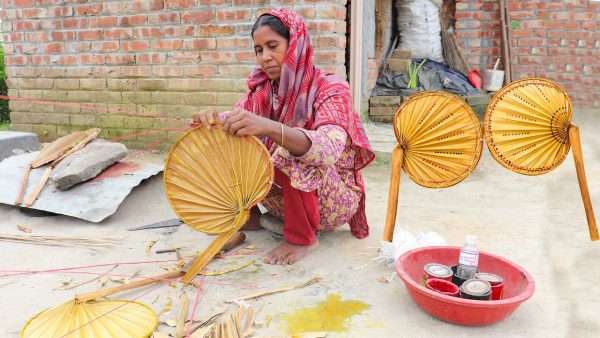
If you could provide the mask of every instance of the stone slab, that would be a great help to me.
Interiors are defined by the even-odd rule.
[[[107,141],[102,139],[98,139],[91,142],[83,148],[69,156],[60,162],[54,170],[51,178],[59,190],[67,190],[75,185],[89,180],[95,177],[108,167],[122,159],[127,155],[127,150],[126,146],[120,143]]]

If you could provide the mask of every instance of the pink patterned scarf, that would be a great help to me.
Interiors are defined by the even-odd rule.
[[[298,127],[314,130],[323,125],[331,124],[343,127],[351,141],[351,146],[355,151],[354,175],[357,185],[361,188],[363,195],[358,209],[350,222],[351,232],[360,239],[368,236],[369,230],[365,210],[365,190],[360,170],[370,163],[375,157],[371,149],[358,114],[352,110],[349,87],[347,82],[332,74],[323,72],[313,65],[313,51],[305,23],[301,16],[287,9],[275,9],[268,13],[279,18],[289,30],[290,38],[281,76],[278,84],[273,84],[260,68],[255,69],[248,79],[249,93],[238,102],[237,106],[254,113],[283,123],[291,127]],[[267,147],[273,143],[269,139]]]

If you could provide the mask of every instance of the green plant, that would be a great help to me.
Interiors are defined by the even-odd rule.
[[[0,95],[7,95],[7,89],[5,71],[4,56],[4,52],[3,47],[0,43]],[[9,121],[10,117],[9,110],[9,104],[8,100],[0,100],[0,123],[4,121]]]
[[[408,71],[409,79],[408,88],[411,89],[416,89],[418,84],[418,73],[421,68],[425,62],[426,60],[427,59],[423,59],[416,67],[412,61],[408,66]]]

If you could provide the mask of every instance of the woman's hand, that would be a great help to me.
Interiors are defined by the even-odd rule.
[[[204,126],[209,129],[218,122],[218,116],[217,112],[213,110],[208,109],[193,114],[192,121],[189,126],[193,127]]]
[[[275,122],[252,113],[237,107],[233,112],[229,112],[224,116],[223,129],[230,134],[240,136],[267,136],[272,132]]]

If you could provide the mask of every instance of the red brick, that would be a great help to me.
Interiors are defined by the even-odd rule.
[[[138,52],[145,51],[149,49],[150,45],[148,41],[138,40],[134,40],[136,41],[122,41],[121,44],[121,50],[123,51],[130,52],[128,51]]]
[[[249,9],[220,9],[216,11],[217,20],[222,22],[231,21],[247,21],[251,18],[251,13]]]
[[[226,51],[202,51],[200,52],[201,60],[204,62],[217,63],[232,63],[234,60],[234,55],[232,52]]]
[[[72,31],[52,31],[51,34],[51,40],[54,41],[70,41],[75,40],[77,36],[76,32]]]
[[[146,53],[144,54],[136,54],[136,63],[139,64],[165,64],[166,62],[166,56],[165,54],[153,53]]]
[[[13,21],[13,30],[20,31],[25,31],[38,30],[40,25],[39,21],[37,20],[15,20],[17,21]]]
[[[180,9],[193,8],[195,5],[195,0],[165,0],[165,7],[171,9]]]
[[[100,30],[90,30],[88,31],[79,31],[78,34],[78,38],[81,40],[98,40],[102,39],[104,33]]]
[[[106,53],[114,52],[119,50],[119,42],[117,41],[106,41],[102,42],[96,42],[92,44],[92,50],[99,52]]]
[[[118,22],[118,18],[116,17],[98,17],[96,18],[91,18],[89,21],[89,27],[91,28],[108,27],[112,27],[116,26]]]
[[[210,9],[206,10],[188,11],[187,11],[182,14],[181,15],[181,19],[183,23],[192,23],[197,24],[206,23],[212,20],[214,17],[213,11]]]
[[[118,64],[122,65],[127,64],[134,64],[135,62],[135,56],[130,54],[116,54],[112,53],[114,54],[109,54],[105,56],[105,63],[108,64]]]
[[[139,12],[156,11],[161,10],[165,7],[164,4],[165,1],[161,0],[133,0],[131,6],[135,12]]]
[[[211,36],[225,36],[234,34],[234,28],[231,26],[225,25],[221,26],[213,25],[201,25],[197,27],[197,32],[198,36],[204,36],[202,37]]]
[[[120,18],[119,25],[122,26],[126,27],[131,26],[138,26],[146,24],[146,16],[144,15],[133,15],[131,16],[125,16]]]
[[[133,29],[133,37],[136,38],[158,38],[162,37],[162,33],[160,28],[154,27],[145,27],[141,28],[137,28]]]
[[[183,48],[189,50],[200,50],[215,49],[217,46],[217,41],[213,38],[198,38],[196,39],[188,40],[184,40],[184,43]],[[226,47],[219,45],[218,49],[226,48],[228,47]],[[223,40],[218,40],[219,44]]]
[[[89,26],[89,19],[87,18],[66,18],[62,20],[62,24],[65,29],[88,28]]]
[[[82,64],[90,64],[95,65],[104,64],[105,62],[105,55],[101,54],[83,54],[79,55],[79,62]]]
[[[47,44],[44,49],[44,52],[48,54],[58,54],[64,52],[64,47],[63,43],[49,43],[51,44]]]
[[[105,39],[130,39],[133,35],[132,30],[128,28],[116,28],[118,29],[105,30],[103,35]]]
[[[164,50],[169,51],[181,49],[183,44],[181,40],[161,40],[163,39],[159,40],[152,41],[152,49],[157,50]]]
[[[95,3],[97,4],[76,5],[74,8],[75,14],[78,16],[84,16],[99,15],[102,11],[102,7],[103,9],[102,3]]]

